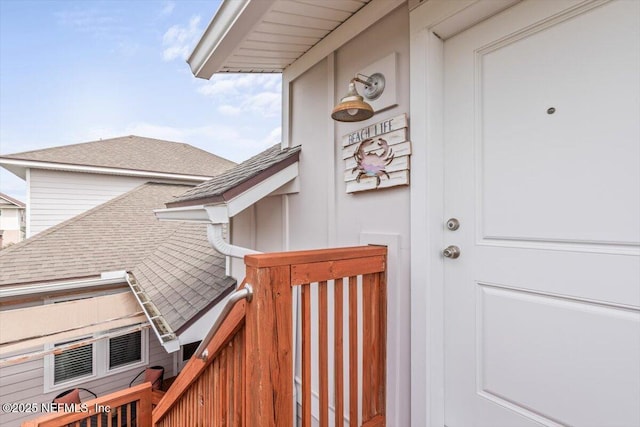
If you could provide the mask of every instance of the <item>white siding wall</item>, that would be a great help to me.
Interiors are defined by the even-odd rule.
[[[38,403],[50,402],[60,391],[44,394],[44,359],[38,359],[24,363],[0,368],[0,403]],[[99,397],[128,387],[129,383],[143,368],[136,368],[80,384],[77,387],[84,387],[96,393]],[[160,365],[165,366],[165,378],[171,377],[173,373],[173,355],[166,352],[157,339],[153,331],[149,331],[149,366]],[[0,410],[0,426],[7,427],[18,427],[23,421],[35,418],[43,414],[6,413]],[[81,393],[81,397],[86,400],[86,394]]]
[[[1,214],[0,215],[0,228],[3,232],[2,237],[2,246],[4,247],[10,244],[21,242],[20,219],[20,209],[12,208],[4,208],[0,207]]]
[[[0,208],[1,213],[0,216],[0,230],[20,230],[19,209],[11,208]]]
[[[292,82],[290,94],[292,106],[291,123],[291,146],[302,145],[300,160],[300,193],[288,196],[289,212],[289,249],[293,250],[348,246],[370,243],[388,243],[390,248],[388,288],[387,405],[387,425],[409,426],[410,378],[410,198],[408,186],[346,195],[343,178],[344,162],[341,157],[341,137],[350,132],[406,112],[411,120],[409,108],[409,57],[408,11],[405,5],[394,11],[330,55]],[[378,113],[372,119],[357,123],[337,123],[330,118],[330,111],[345,93],[349,82],[356,72],[393,53],[397,53],[397,106]],[[273,235],[282,232],[282,216],[261,207],[263,202],[256,208],[252,226],[248,215],[242,218],[243,227],[233,227],[234,242],[259,243],[271,251],[277,242],[282,242],[282,235]],[[312,327],[312,334],[317,334],[317,328]],[[317,379],[317,369],[312,376]]]
[[[31,169],[28,184],[30,188],[30,198],[28,202],[29,216],[29,224],[27,224],[27,237],[32,236],[48,228],[118,196],[148,181],[148,178],[58,171],[35,169]]]

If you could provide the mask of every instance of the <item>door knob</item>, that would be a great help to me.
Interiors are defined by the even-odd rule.
[[[449,246],[443,250],[443,256],[449,258],[455,259],[459,257],[460,255],[460,251],[459,247],[452,245],[450,246]]]

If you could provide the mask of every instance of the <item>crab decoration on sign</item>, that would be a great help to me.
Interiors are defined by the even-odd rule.
[[[355,181],[359,183],[362,176],[376,176],[376,189],[380,185],[382,175],[390,179],[389,175],[385,169],[394,159],[394,155],[393,151],[389,146],[386,140],[382,138],[369,138],[361,142],[355,152],[353,156],[357,166],[352,169],[352,173],[359,171]],[[382,149],[381,153],[376,152],[380,149]],[[371,147],[378,145],[375,149]]]

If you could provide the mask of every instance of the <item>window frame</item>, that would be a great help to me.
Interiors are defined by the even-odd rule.
[[[83,383],[97,378],[97,350],[95,344],[97,343],[88,343],[92,348],[92,371],[90,374],[76,377],[56,384],[55,381],[55,354],[50,354],[45,357],[45,367],[44,371],[45,383],[45,392],[67,389],[74,385]],[[86,335],[77,339],[78,342],[86,339],[91,339],[93,335]],[[46,349],[52,349],[56,348],[56,343],[50,343],[45,346]],[[76,341],[75,339],[71,341]]]
[[[136,370],[146,367],[149,363],[149,328],[141,328],[141,361],[119,366],[113,369],[109,369],[109,345],[111,337],[103,336],[111,333],[115,337],[128,334],[123,330],[121,334],[117,334],[118,329],[97,332],[81,336],[78,340],[99,338],[92,343],[93,365],[92,374],[76,378],[56,384],[55,379],[55,356],[51,354],[44,355],[44,379],[43,392],[46,393],[64,390],[120,373],[132,370],[132,377]],[[112,293],[108,291],[100,291],[79,295],[56,297],[48,297],[44,300],[44,304],[51,304],[95,297]],[[53,350],[57,345],[53,343],[44,344],[44,350]],[[64,342],[75,341],[75,339],[69,339]]]
[[[119,366],[112,369],[109,368],[109,344],[111,337],[105,337],[88,345],[92,345],[93,357],[93,370],[91,374],[86,376],[78,377],[59,383],[55,384],[55,355],[49,354],[45,356],[44,365],[44,393],[68,389],[76,386],[124,372],[133,371],[146,367],[149,363],[149,332],[148,328],[140,329],[141,349],[141,360],[137,362]],[[80,339],[86,339],[99,338],[112,330],[107,332],[84,336]],[[48,350],[55,348],[55,344],[50,343],[44,347]],[[118,336],[127,335],[127,331],[120,334],[114,335],[114,337]]]
[[[105,376],[127,371],[132,369],[144,367],[148,365],[149,356],[148,351],[148,346],[149,340],[148,335],[149,329],[145,328],[139,330],[140,334],[141,344],[140,349],[141,353],[141,357],[140,361],[118,366],[110,369],[109,363],[111,339],[120,336],[127,335],[127,333],[118,334],[100,341],[104,343],[104,364],[103,371]],[[135,333],[136,331],[128,333]]]

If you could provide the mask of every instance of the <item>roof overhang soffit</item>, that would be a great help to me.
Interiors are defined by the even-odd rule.
[[[282,2],[275,0],[243,0],[236,2],[226,0],[221,6],[198,43],[192,54],[187,61],[196,77],[207,79],[224,68],[234,69],[238,67],[229,63],[231,58],[245,40],[249,39],[256,26],[264,22],[265,16],[273,9],[287,6]],[[407,0],[373,0],[358,10],[313,45],[310,49],[296,57],[290,65],[279,69],[272,69],[271,72],[282,72],[291,80],[353,38],[395,9],[405,3]],[[255,63],[246,62],[242,68],[265,71],[265,64],[257,58]],[[259,40],[259,34],[254,38]]]
[[[277,0],[237,0],[235,1],[223,1],[210,23],[191,54],[187,60],[194,76],[201,78],[208,79],[221,68],[228,57],[232,55],[236,48],[249,32],[260,22],[262,17],[266,14]]]
[[[171,208],[155,210],[156,217],[161,220],[178,221],[204,222],[218,224],[224,224],[229,222],[229,219],[265,197],[275,194],[279,194],[278,190],[295,179],[298,175],[299,171],[298,162],[296,161],[286,167],[254,185],[230,199],[208,204],[204,203],[192,206]]]

